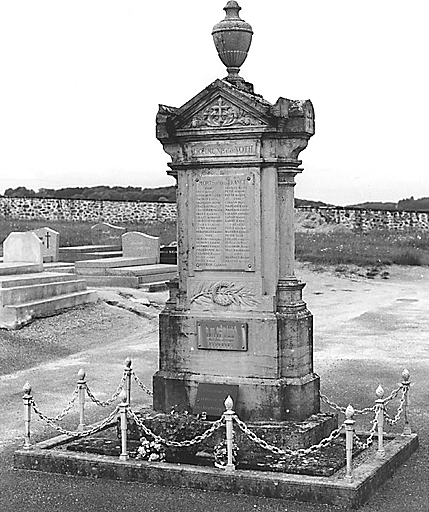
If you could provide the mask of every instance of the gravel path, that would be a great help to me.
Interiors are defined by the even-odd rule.
[[[144,383],[150,386],[151,378],[157,367],[157,315],[167,294],[145,294],[136,290],[102,289],[101,294],[105,302],[75,310],[47,319],[39,320],[15,333],[0,332],[0,397],[3,408],[0,437],[0,510],[61,512],[76,511],[183,511],[259,511],[320,512],[345,510],[336,507],[226,494],[111,481],[98,480],[11,470],[13,449],[22,444],[21,390],[26,379],[32,384],[36,401],[47,414],[55,414],[65,404],[75,386],[77,372],[81,366],[86,370],[91,389],[102,399],[108,398],[116,388],[125,358],[130,355],[136,372]],[[364,512],[429,512],[429,395],[429,352],[427,346],[429,327],[429,269],[392,267],[388,281],[378,277],[370,280],[349,272],[342,275],[299,264],[297,275],[306,283],[305,298],[315,318],[315,367],[321,378],[322,391],[341,405],[368,406],[373,402],[375,388],[381,383],[388,393],[399,382],[403,368],[407,366],[415,384],[412,389],[411,414],[413,429],[419,433],[420,449],[360,510]],[[34,441],[52,436],[40,422],[33,421]],[[96,420],[100,414],[96,408],[87,407],[90,420]],[[77,418],[71,414],[68,426],[72,427]],[[141,395],[140,404],[148,403],[148,398]]]

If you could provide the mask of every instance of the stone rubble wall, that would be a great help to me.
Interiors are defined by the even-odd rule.
[[[68,199],[19,198],[0,197],[0,219],[9,220],[32,220],[88,222],[92,223],[105,222],[116,225],[120,225],[124,223],[138,223],[148,221],[176,221],[176,203],[153,202],[111,201]]]
[[[105,201],[93,200],[65,199],[19,198],[0,197],[0,220],[43,220],[48,221],[106,222],[116,225],[153,221],[158,222],[174,222],[176,218],[176,204],[164,202]],[[336,229],[367,231],[378,229],[382,229],[402,231],[429,231],[429,212],[354,209],[325,207],[298,207],[296,211],[296,221],[297,231],[327,230]]]
[[[312,207],[301,207],[296,209],[296,218],[297,230],[302,231],[338,229],[362,231],[363,232],[374,230],[415,231],[420,231],[429,232],[429,212],[424,212],[392,210],[352,209],[346,208]]]

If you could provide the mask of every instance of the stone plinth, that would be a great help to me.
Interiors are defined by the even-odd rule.
[[[312,316],[302,299],[303,284],[294,277],[294,177],[302,171],[298,157],[314,132],[314,115],[311,101],[295,101],[281,98],[273,105],[254,93],[251,84],[236,86],[225,80],[217,80],[179,109],[161,106],[157,118],[157,136],[172,159],[169,173],[177,179],[178,243],[178,281],[171,283],[170,298],[160,318],[160,367],[154,378],[154,408],[168,412],[172,406],[192,411],[199,383],[239,384],[236,412],[245,420],[301,420],[319,411],[319,378],[313,371],[313,347]]]

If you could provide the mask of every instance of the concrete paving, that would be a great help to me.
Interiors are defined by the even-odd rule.
[[[411,389],[411,422],[420,439],[420,450],[360,509],[365,512],[382,511],[397,512],[407,510],[414,512],[428,512],[429,508],[429,415],[427,390],[429,382],[429,352],[427,345],[429,326],[429,269],[391,267],[388,281],[377,278],[371,280],[358,276],[339,276],[332,272],[318,271],[300,265],[296,273],[307,285],[303,295],[315,317],[315,368],[321,379],[322,392],[338,403],[359,408],[371,405],[375,397],[375,390],[380,382],[387,392],[397,386],[404,368],[408,368],[414,385]],[[142,381],[149,385],[157,366],[157,332],[153,329],[144,335],[140,332],[125,333],[122,338],[71,356],[12,374],[0,377],[0,400],[3,405],[2,412],[0,487],[0,510],[22,510],[65,511],[78,509],[91,511],[114,510],[169,510],[266,511],[319,512],[338,508],[279,500],[155,486],[147,484],[126,483],[17,471],[13,471],[11,457],[14,447],[21,445],[22,419],[21,389],[26,380],[32,381],[35,399],[46,414],[56,415],[66,403],[75,384],[78,368],[88,366],[92,391],[104,390],[106,399],[114,390],[122,372],[122,363],[129,354],[134,361],[134,367]],[[53,436],[38,420],[32,426],[35,440]],[[102,418],[105,412],[89,408],[91,420]],[[71,416],[67,428],[75,427],[76,417]],[[148,403],[148,396],[138,394],[141,403]],[[128,290],[131,299],[136,290]]]

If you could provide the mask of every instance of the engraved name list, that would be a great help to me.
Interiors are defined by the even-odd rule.
[[[195,211],[195,240],[196,270],[212,269],[223,270],[253,270],[254,264],[254,240],[251,214],[253,203],[253,176],[249,174],[240,174],[236,175],[206,175],[196,178]]]

